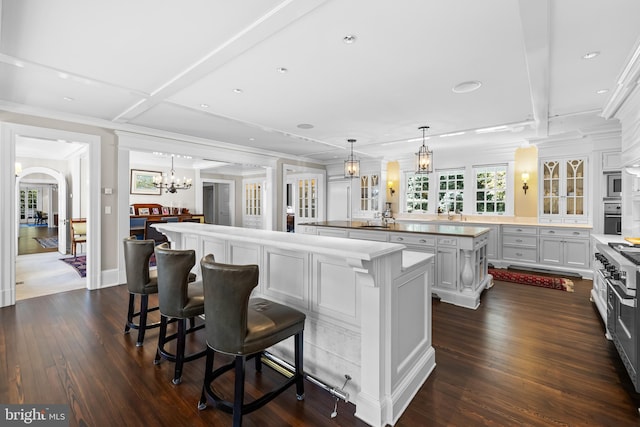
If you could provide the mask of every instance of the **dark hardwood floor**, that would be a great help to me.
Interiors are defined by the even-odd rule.
[[[590,281],[576,280],[576,293],[499,282],[483,294],[480,309],[470,310],[434,301],[433,341],[436,352],[436,368],[397,424],[401,426],[499,426],[520,425],[543,426],[640,426],[636,408],[639,401],[612,344],[605,339],[603,327],[589,298]],[[126,336],[122,334],[128,294],[125,285],[97,291],[79,290],[21,301],[15,306],[0,309],[0,403],[68,403],[72,409],[70,426],[222,426],[231,424],[231,416],[210,407],[202,412],[197,410],[204,364],[203,358],[185,365],[182,385],[172,386],[173,365],[166,362],[153,366],[157,329],[149,331],[142,349],[135,346],[136,332]],[[245,426],[365,426],[353,416],[354,406],[340,402],[336,419],[329,418],[335,401],[326,393],[307,381],[305,402],[296,401],[294,389],[290,389],[265,407],[245,417]],[[257,387],[268,386],[279,378],[267,368],[260,377],[249,366],[247,393],[254,394]],[[229,395],[233,384],[230,376],[216,386],[219,392]],[[192,350],[203,345],[201,334],[188,340]]]

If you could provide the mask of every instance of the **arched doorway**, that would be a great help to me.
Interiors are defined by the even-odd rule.
[[[36,174],[43,174],[51,177],[56,181],[58,190],[58,201],[57,206],[59,222],[56,224],[58,228],[58,252],[62,254],[66,254],[67,244],[67,229],[66,225],[67,211],[67,186],[65,177],[59,171],[44,167],[31,167],[25,169],[16,176],[15,191],[16,221],[17,219],[16,230],[16,246],[19,233],[20,211],[20,189],[23,179],[29,175]],[[54,221],[53,214],[49,221]]]

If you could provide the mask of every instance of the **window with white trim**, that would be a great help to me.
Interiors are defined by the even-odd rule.
[[[492,165],[488,166],[474,166],[475,198],[474,213],[479,214],[494,214],[501,215],[505,214],[507,207],[507,165]]]
[[[405,176],[405,202],[404,211],[409,213],[414,212],[428,212],[429,202],[429,174],[423,174],[407,173]]]
[[[464,185],[464,169],[459,169],[455,170],[446,170],[438,171],[438,212],[448,212],[450,211],[463,212]]]

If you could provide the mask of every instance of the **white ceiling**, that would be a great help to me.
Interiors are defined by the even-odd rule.
[[[515,146],[549,136],[616,129],[618,124],[598,117],[640,37],[640,1],[634,0],[287,0],[192,0],[185,2],[149,0],[88,2],[84,0],[0,0],[0,106],[86,119],[123,129],[148,128],[247,146],[324,163],[345,156],[346,138],[356,138],[356,151],[363,156],[396,158],[413,153],[419,144],[419,126],[431,125],[429,144],[432,149],[457,149],[480,144]],[[453,86],[472,79],[483,83],[477,91],[461,94],[452,92]],[[504,131],[477,135],[476,129],[507,125]],[[582,55],[594,50],[601,54],[588,61]],[[347,45],[342,38],[355,34],[357,42]],[[442,138],[438,135],[464,131],[464,135]],[[609,89],[609,94],[596,94],[599,89]],[[311,129],[300,128],[301,123],[313,125]]]

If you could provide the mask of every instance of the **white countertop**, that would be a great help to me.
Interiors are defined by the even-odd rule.
[[[315,253],[341,257],[347,259],[359,259],[367,261],[391,253],[404,250],[405,246],[401,244],[313,235],[254,229],[187,222],[176,222],[172,223],[159,223],[151,225],[161,232],[170,232],[215,237],[225,240],[242,241],[267,245],[277,244],[280,248],[293,250],[308,251],[311,247]]]
[[[358,230],[365,230],[393,232],[414,233],[443,235],[467,237],[477,237],[490,231],[490,229],[483,227],[477,227],[470,224],[445,222],[441,224],[425,223],[413,223],[399,222],[391,223],[384,227],[380,226],[369,226],[366,221],[357,221],[329,221],[301,224],[306,225],[322,227],[327,227],[342,228]]]
[[[429,218],[420,218],[401,216],[395,219],[397,222],[406,223],[443,223],[464,224],[493,225],[505,225],[547,227],[561,227],[572,228],[593,229],[592,225],[586,224],[556,223],[542,223],[537,221],[537,218],[511,217],[501,217],[493,216],[485,218],[476,216],[470,217],[464,216],[461,222],[459,214],[455,215],[453,219],[449,220],[445,214],[438,216],[433,216]]]

